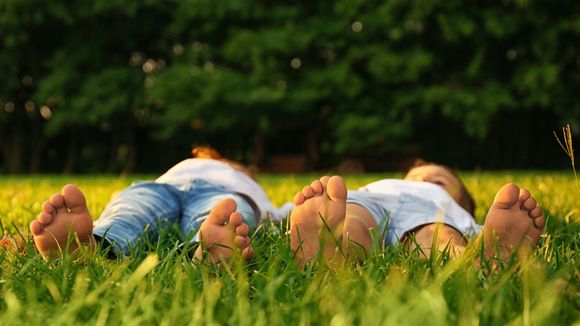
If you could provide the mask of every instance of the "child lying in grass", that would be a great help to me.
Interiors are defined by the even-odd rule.
[[[485,256],[505,260],[514,253],[525,257],[536,247],[545,223],[541,208],[527,190],[508,184],[499,190],[483,226],[477,225],[472,216],[476,206],[460,178],[449,168],[431,163],[424,163],[411,169],[403,180],[381,180],[355,191],[347,192],[344,180],[339,176],[319,178],[296,194],[290,222],[291,243],[298,265],[302,266],[322,252],[327,261],[339,261],[345,256],[357,259],[371,251],[374,231],[379,235],[379,241],[389,244],[404,243],[412,249],[418,249],[427,258],[432,247],[440,252],[447,248],[452,256],[460,256],[467,246],[466,238],[478,234],[483,236]],[[44,257],[50,258],[59,254],[64,247],[75,252],[77,243],[67,244],[72,230],[83,246],[93,249],[98,241],[117,255],[128,255],[131,247],[136,246],[146,233],[155,235],[164,224],[179,225],[181,232],[187,235],[199,229],[190,241],[202,241],[194,256],[201,259],[205,250],[212,261],[226,260],[238,249],[247,260],[254,254],[248,236],[249,226],[255,226],[266,214],[272,214],[276,219],[285,217],[287,209],[275,209],[264,192],[245,169],[238,164],[223,160],[215,152],[200,153],[198,148],[197,158],[182,161],[154,182],[139,183],[130,187],[109,203],[94,226],[82,192],[74,185],[65,186],[61,194],[55,194],[42,205],[42,211],[36,220],[31,223],[31,231],[37,248]],[[331,230],[333,239],[326,238],[327,229]]]
[[[456,257],[464,253],[467,243],[466,238],[479,234],[484,242],[484,255],[488,258],[505,260],[514,253],[521,257],[529,255],[536,247],[545,223],[541,208],[527,190],[518,188],[515,184],[504,185],[497,193],[483,226],[477,225],[473,217],[475,206],[472,198],[459,177],[449,168],[433,163],[421,162],[407,173],[403,180],[387,179],[372,183],[356,191],[347,191],[343,178],[339,176],[326,176],[314,181],[296,194],[294,201],[295,207],[291,215],[291,247],[295,251],[298,265],[302,266],[322,252],[324,259],[328,261],[341,261],[345,256],[357,259],[371,251],[374,231],[381,242],[389,244],[404,243],[412,249],[417,249],[428,258],[432,247],[439,251],[448,250],[451,255]]]
[[[36,247],[46,259],[58,256],[66,247],[71,252],[77,251],[78,243],[93,251],[98,242],[117,256],[129,255],[131,248],[136,247],[145,235],[155,238],[161,228],[170,225],[177,225],[181,233],[193,242],[201,242],[193,257],[200,259],[206,254],[211,261],[228,260],[237,249],[246,260],[253,256],[253,252],[248,235],[249,228],[255,226],[261,219],[271,214],[276,218],[285,217],[288,209],[275,209],[266,194],[246,169],[239,164],[223,159],[215,150],[207,148],[194,148],[193,153],[196,158],[187,159],[179,163],[154,181],[133,184],[109,203],[94,224],[87,207],[85,196],[76,185],[66,185],[59,194],[55,194],[42,204],[42,211],[30,226]],[[72,232],[78,242],[69,243]]]

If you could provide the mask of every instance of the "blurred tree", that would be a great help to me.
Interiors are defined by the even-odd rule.
[[[5,168],[8,172],[15,173],[25,172],[23,167],[25,156],[24,148],[29,137],[27,137],[28,125],[35,125],[30,119],[32,112],[36,109],[36,105],[30,101],[37,75],[42,66],[42,50],[36,43],[32,35],[38,27],[38,23],[42,18],[34,13],[33,4],[26,1],[3,2],[0,18],[0,38],[2,42],[2,51],[0,51],[0,70],[2,74],[0,81],[0,103],[2,107],[0,122],[0,140]]]
[[[42,6],[28,0],[0,1],[0,122],[1,168],[8,172],[40,171],[61,168],[68,172],[158,170],[187,155],[192,143],[211,143],[235,158],[263,165],[271,154],[304,153],[311,167],[321,164],[335,164],[340,157],[425,155],[461,166],[504,167],[525,166],[527,158],[539,166],[550,164],[549,154],[553,145],[540,141],[563,122],[580,123],[580,105],[574,98],[580,82],[578,48],[580,42],[579,3],[575,1],[512,1],[477,3],[459,0],[447,1],[430,0],[381,2],[353,0],[277,3],[266,1],[230,0],[216,2],[207,0],[133,0],[53,1]]]

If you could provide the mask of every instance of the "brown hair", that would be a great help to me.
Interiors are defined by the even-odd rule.
[[[413,169],[418,167],[432,165],[440,167],[446,170],[452,174],[460,183],[460,196],[458,204],[474,217],[476,205],[474,200],[472,196],[464,184],[462,180],[454,170],[448,166],[419,159],[418,158],[405,173],[409,173]]]
[[[192,149],[192,154],[194,158],[198,158],[211,159],[221,161],[228,164],[233,168],[247,175],[253,179],[255,179],[252,173],[245,167],[241,164],[237,162],[229,160],[225,158],[215,149],[211,147],[207,146],[197,146]]]
[[[192,154],[194,158],[205,158],[210,159],[219,160],[223,159],[223,157],[218,151],[213,148],[209,147],[197,146],[192,149]]]

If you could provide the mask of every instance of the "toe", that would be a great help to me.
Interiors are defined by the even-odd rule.
[[[224,225],[229,219],[231,214],[236,210],[237,206],[236,202],[231,198],[226,198],[218,203],[212,207],[208,220],[210,223],[218,225]]]
[[[520,193],[518,186],[512,183],[510,183],[503,186],[497,193],[494,199],[493,205],[501,209],[508,209],[514,206],[518,200]]]
[[[519,193],[518,201],[521,203],[523,203],[530,198],[531,194],[530,193],[527,189],[521,189]]]
[[[230,215],[229,222],[228,222],[231,226],[235,228],[239,227],[243,223],[243,219],[242,215],[238,212],[235,212]]]
[[[50,202],[57,211],[65,209],[64,198],[62,194],[55,194],[50,198]]]
[[[242,252],[242,257],[246,260],[248,260],[252,258],[254,254],[254,251],[252,247],[248,246]]]
[[[237,236],[238,235],[245,236],[249,233],[249,226],[246,224],[242,224],[237,227],[235,232]]]
[[[31,233],[35,236],[41,235],[43,231],[43,227],[42,224],[37,220],[33,220],[30,225],[30,229]]]
[[[529,213],[529,216],[534,219],[539,217],[542,216],[543,213],[541,208],[539,207],[541,206],[536,206],[536,207],[532,209]]]
[[[248,246],[249,244],[249,238],[244,236],[236,235],[234,238],[234,245],[238,248],[244,248]]]
[[[310,185],[313,190],[315,195],[320,196],[318,195],[322,195],[323,191],[324,190],[321,182],[319,181],[321,180],[316,180],[312,182],[311,185]]]
[[[521,208],[525,210],[530,212],[532,210],[536,207],[537,207],[537,202],[534,197],[528,197],[522,204]]]
[[[85,196],[82,192],[77,186],[72,184],[67,184],[69,185],[64,186],[62,190],[63,200],[64,198],[64,204],[68,210],[69,210],[73,213],[80,214],[87,212],[87,208]]]
[[[306,199],[310,198],[314,196],[314,192],[311,186],[305,186],[302,191]]]
[[[45,212],[41,212],[43,213],[40,213],[37,219],[41,224],[45,226],[50,224],[51,223],[53,219],[53,215]]]
[[[302,192],[297,192],[294,198],[294,204],[296,205],[300,205],[305,202],[305,198]]]
[[[42,205],[42,212],[48,213],[51,214],[55,212],[55,209],[51,202],[47,200]]]
[[[543,229],[545,225],[545,218],[542,216],[539,217],[534,219],[534,226],[539,229]]]
[[[328,180],[327,187],[327,191],[328,195],[333,201],[340,200],[345,200],[347,196],[347,192],[345,183],[342,177],[338,176],[333,176]]]
[[[326,186],[330,178],[329,176],[324,176],[319,179],[323,187],[327,187]]]

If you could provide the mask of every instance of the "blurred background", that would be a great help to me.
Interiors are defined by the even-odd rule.
[[[572,0],[467,1],[403,0],[375,1],[353,0],[317,1],[175,0],[54,0],[41,3],[29,0],[0,0],[0,173],[159,173],[189,155],[193,145],[211,145],[230,157],[268,172],[300,172],[332,168],[345,172],[396,170],[418,156],[462,169],[542,169],[569,168],[569,162],[552,134],[568,122],[577,133],[580,128],[580,1]]]

